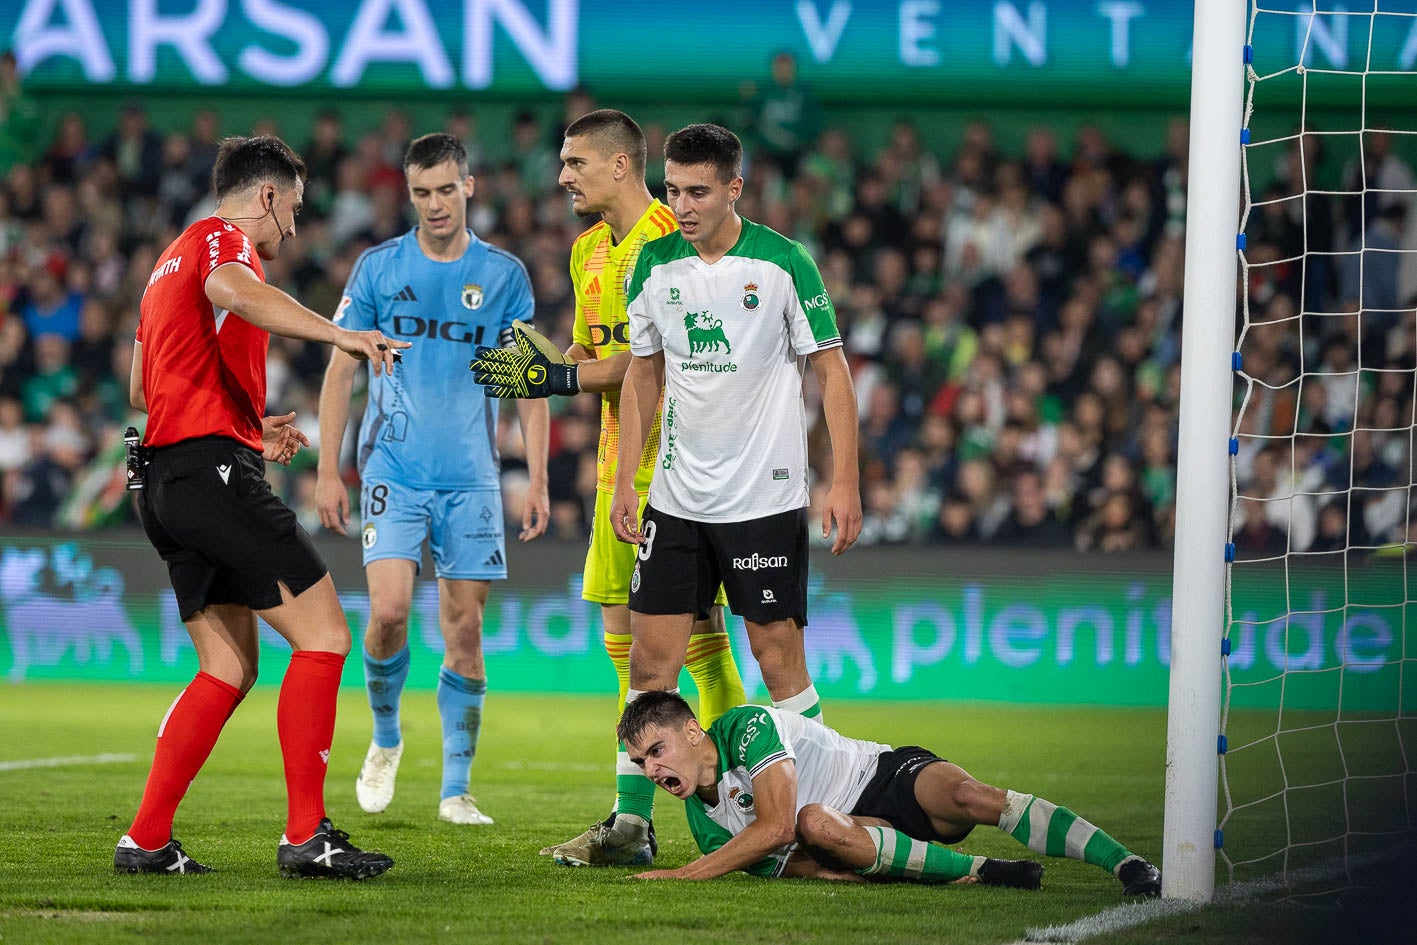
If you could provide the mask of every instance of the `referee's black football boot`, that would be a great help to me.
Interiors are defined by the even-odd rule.
[[[977,873],[979,884],[1033,890],[1040,889],[1044,867],[1039,862],[1028,860],[1011,860],[988,858],[980,867]]]
[[[179,841],[173,839],[163,846],[155,850],[146,850],[138,846],[127,834],[118,841],[114,856],[114,869],[118,873],[193,874],[215,872],[211,868],[196,861],[186,854]]]
[[[1124,886],[1124,895],[1131,896],[1158,897],[1161,892],[1161,874],[1158,868],[1140,857],[1132,856],[1123,861],[1117,869],[1117,876]]]
[[[381,853],[363,851],[351,843],[346,832],[335,828],[327,817],[322,820],[314,835],[302,844],[292,844],[282,835],[277,857],[280,874],[287,878],[341,878],[360,880],[380,875],[395,865],[390,857]]]

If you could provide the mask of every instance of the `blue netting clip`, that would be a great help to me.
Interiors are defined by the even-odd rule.
[[[1235,547],[1234,543],[1227,543],[1225,546],[1225,561],[1228,563],[1233,563],[1235,559]]]
[[[1222,755],[1226,754],[1228,746],[1227,738],[1224,734],[1218,735],[1218,754]]]
[[[1253,60],[1253,47],[1250,43],[1243,46],[1243,52],[1242,56],[1244,64],[1252,64]]]
[[[1228,449],[1229,454],[1233,456],[1238,455],[1239,445],[1238,437],[1229,438]]]
[[[1236,242],[1236,249],[1242,251],[1246,249],[1246,236],[1243,232],[1237,235]]]
[[[1242,128],[1240,134],[1240,140],[1243,145],[1249,145],[1251,138],[1251,133],[1249,128]]]
[[[1243,358],[1241,352],[1236,351],[1232,353],[1232,370],[1237,372],[1241,370],[1243,366]]]
[[[1231,653],[1232,647],[1230,638],[1224,638],[1221,643],[1221,648],[1222,656],[1228,657]]]
[[[1224,841],[1224,834],[1222,829],[1215,829],[1214,836],[1213,845],[1215,849],[1222,849]]]

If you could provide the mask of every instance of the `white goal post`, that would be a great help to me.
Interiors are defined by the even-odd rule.
[[[1214,891],[1221,686],[1221,647],[1225,618],[1225,556],[1230,489],[1228,445],[1230,433],[1240,191],[1240,156],[1244,82],[1244,52],[1248,4],[1233,0],[1195,0],[1184,295],[1171,654],[1166,763],[1162,895],[1167,898],[1210,899]]]

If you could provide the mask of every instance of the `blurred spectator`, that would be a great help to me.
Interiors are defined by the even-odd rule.
[[[1075,547],[1080,551],[1098,551],[1106,553],[1132,553],[1148,547],[1145,523],[1140,520],[1132,497],[1126,491],[1107,494],[1096,511],[1079,526]]]
[[[305,193],[305,211],[318,219],[330,214],[339,185],[339,167],[350,151],[344,142],[344,133],[339,113],[332,109],[324,109],[316,115],[311,139],[301,154],[307,165],[308,178]]]
[[[747,107],[751,142],[758,146],[758,153],[774,164],[785,180],[795,176],[802,152],[817,136],[820,125],[820,106],[810,91],[799,79],[796,59],[790,52],[782,51],[772,57],[770,81],[762,87],[747,82],[742,89]]]
[[[23,89],[15,54],[8,49],[0,53],[0,175],[7,173],[13,166],[31,159],[37,149],[40,120],[40,111],[37,103]]]
[[[6,473],[24,466],[32,455],[31,432],[24,424],[23,410],[20,401],[10,396],[0,396],[0,473]]]
[[[83,298],[78,293],[69,291],[65,281],[70,267],[62,256],[52,254],[34,274],[29,285],[29,300],[20,313],[31,337],[37,338],[42,335],[56,335],[70,343],[78,338]]]
[[[101,149],[101,155],[113,163],[117,171],[119,181],[125,197],[148,197],[156,195],[162,163],[162,140],[149,126],[147,112],[142,105],[133,102],[124,108],[119,118],[118,127]]]
[[[69,362],[69,342],[62,336],[51,332],[37,336],[34,343],[35,359],[34,371],[22,384],[22,397],[26,421],[38,422],[44,419],[56,403],[77,393],[78,387],[77,373]]]
[[[73,185],[77,183],[88,166],[95,158],[96,152],[89,142],[84,119],[78,113],[68,112],[60,119],[59,128],[52,143],[41,161],[41,168],[48,182],[52,184]]]

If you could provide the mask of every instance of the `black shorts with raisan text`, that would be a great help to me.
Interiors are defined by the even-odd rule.
[[[806,508],[796,509],[748,521],[729,523],[706,523],[676,517],[647,505],[641,529],[643,534],[631,580],[629,610],[654,615],[692,613],[701,620],[707,616],[721,583],[732,611],[752,623],[762,625],[789,618],[804,627],[807,622],[807,549]]]

